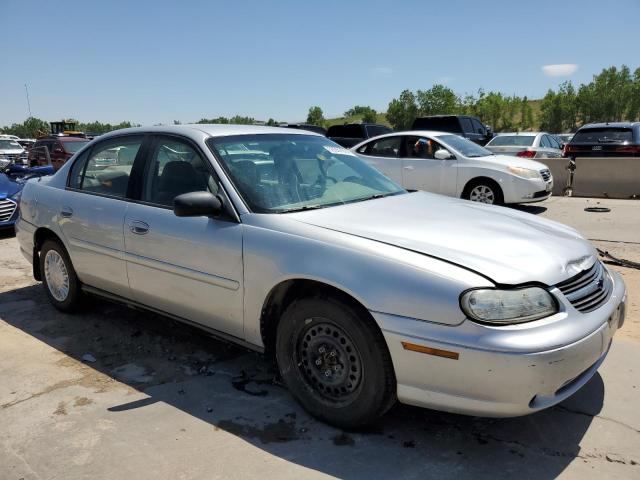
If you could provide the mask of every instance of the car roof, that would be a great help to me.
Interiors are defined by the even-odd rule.
[[[217,137],[239,135],[266,134],[277,134],[281,135],[288,134],[301,135],[324,136],[308,130],[278,127],[254,125],[220,124],[184,124],[182,125],[154,126],[142,127],[135,127],[118,130],[113,131],[100,136],[100,140],[121,134],[145,133],[168,134],[178,134],[192,137],[197,136],[201,137],[203,133],[209,136]]]
[[[639,126],[640,122],[602,122],[600,123],[590,123],[582,126],[579,130],[594,128],[605,128],[609,127],[618,128],[629,128]]]
[[[70,142],[81,141],[86,142],[90,141],[89,139],[81,137],[65,136],[61,136],[57,137],[51,137],[54,139],[59,140],[63,142]]]
[[[542,134],[546,134],[546,132],[501,132],[496,134],[496,136],[536,136]]]

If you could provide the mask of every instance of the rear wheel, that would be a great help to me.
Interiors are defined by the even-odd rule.
[[[502,205],[504,203],[504,199],[502,191],[499,185],[494,181],[487,179],[479,179],[473,181],[468,184],[463,193],[463,198],[471,201],[488,204]]]
[[[80,288],[80,283],[67,253],[61,243],[55,240],[46,240],[41,248],[40,257],[40,269],[43,281],[43,285],[51,303],[59,310],[66,312],[72,311],[78,308],[80,304],[82,295]]]
[[[286,310],[278,326],[276,352],[279,370],[288,388],[307,411],[325,422],[344,428],[354,428],[371,422],[386,412],[395,401],[395,377],[388,349],[380,331],[370,318],[364,318],[361,312],[347,303],[331,298],[314,298],[295,300]]]

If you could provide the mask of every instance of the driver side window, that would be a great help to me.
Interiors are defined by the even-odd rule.
[[[410,136],[405,137],[405,154],[406,158],[434,159],[435,152],[439,149],[445,149],[439,143],[432,139],[424,137]]]

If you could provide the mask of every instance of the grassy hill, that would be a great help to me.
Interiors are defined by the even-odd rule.
[[[362,117],[358,115],[354,116],[346,117],[341,117],[326,119],[325,124],[325,129],[333,125],[349,123],[359,123],[362,121]],[[540,107],[541,102],[540,98],[535,100],[528,100],[530,106],[531,106],[533,115],[534,123],[532,130],[537,130],[539,125]],[[386,117],[386,111],[378,114],[376,123],[382,124],[391,127]],[[520,113],[517,112],[514,119],[516,123],[520,123]]]

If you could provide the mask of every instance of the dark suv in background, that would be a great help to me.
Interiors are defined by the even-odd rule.
[[[596,123],[584,125],[575,134],[569,143],[565,145],[563,155],[570,158],[583,157],[607,157],[612,156],[621,157],[640,157],[640,122],[618,122],[614,123]]]
[[[412,130],[424,130],[454,133],[483,146],[491,140],[494,135],[490,127],[484,124],[476,117],[461,115],[435,115],[433,116],[419,117],[415,119],[412,126]]]
[[[394,131],[385,125],[366,123],[351,123],[353,124],[333,125],[327,131],[326,136],[343,147],[349,148],[369,138],[393,132]]]

